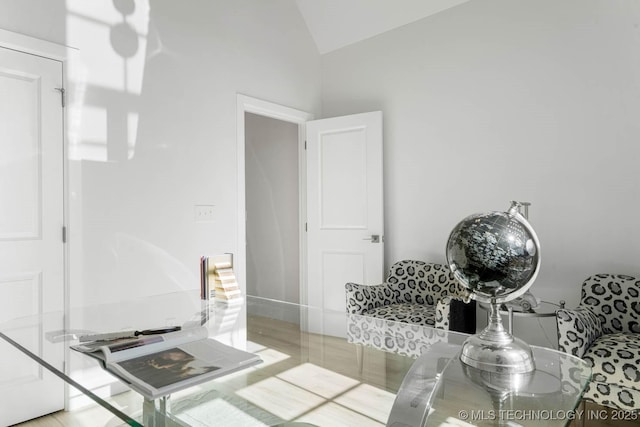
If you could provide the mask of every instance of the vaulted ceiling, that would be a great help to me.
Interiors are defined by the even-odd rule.
[[[321,55],[348,45],[374,36],[421,19],[470,0],[295,0]]]

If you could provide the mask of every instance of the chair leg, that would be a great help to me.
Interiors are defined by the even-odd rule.
[[[363,371],[363,360],[364,356],[363,345],[361,344],[356,344],[356,357],[359,370],[359,374],[361,375]]]

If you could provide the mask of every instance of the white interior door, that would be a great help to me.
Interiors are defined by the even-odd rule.
[[[307,257],[308,261],[307,280],[307,304],[341,312],[346,310],[344,283],[378,284],[382,282],[384,268],[382,112],[366,113],[307,122]],[[324,325],[323,332],[338,335],[345,325],[337,325],[337,331],[331,332],[332,326]]]
[[[62,87],[63,82],[61,62],[0,47],[0,323],[19,317],[63,310],[64,274],[64,251],[62,239],[63,215],[63,113],[60,93],[55,89]],[[0,425],[8,425],[58,410],[64,407],[63,382],[0,339]],[[55,366],[62,369],[64,354],[61,343],[54,344],[42,339],[44,331],[63,329],[61,316],[51,323],[45,315],[45,323],[35,322],[30,326],[12,329],[7,334],[35,353],[44,357]]]

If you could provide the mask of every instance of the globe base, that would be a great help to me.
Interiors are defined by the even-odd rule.
[[[464,342],[460,357],[463,363],[479,370],[503,374],[525,374],[535,371],[535,365],[530,345],[508,333],[504,328],[498,312],[497,301],[491,300],[491,312],[488,326],[480,333],[470,337]]]
[[[525,374],[535,371],[535,365],[532,352],[529,346],[523,341],[517,338],[513,337],[509,344],[498,344],[483,340],[478,335],[474,335],[466,340],[464,344],[460,355],[460,359],[464,364],[482,371],[504,374]]]

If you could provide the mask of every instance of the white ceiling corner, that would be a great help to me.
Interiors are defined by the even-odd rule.
[[[470,0],[296,0],[297,5],[321,55],[421,19]]]

